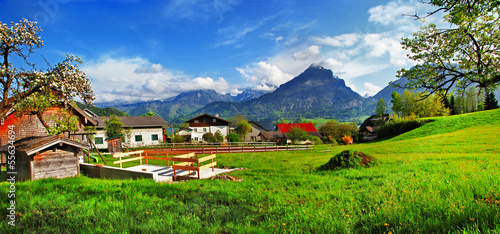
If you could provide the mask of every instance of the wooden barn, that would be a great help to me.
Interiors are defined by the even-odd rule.
[[[14,143],[15,148],[14,152],[15,158],[15,164],[7,166],[7,174],[15,176],[16,181],[35,180],[45,178],[59,178],[72,177],[80,174],[79,155],[83,154],[82,149],[89,149],[89,146],[83,144],[60,136],[40,136],[36,137],[29,137],[18,140]],[[9,152],[9,145],[5,145],[0,148],[0,153],[7,155],[10,158],[13,152]]]

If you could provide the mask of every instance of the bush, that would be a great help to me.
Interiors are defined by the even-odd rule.
[[[422,121],[418,120],[415,116],[400,118],[397,116],[392,116],[390,121],[386,123],[377,129],[377,134],[378,138],[391,137],[399,135],[406,132],[410,131],[419,127],[423,124]]]
[[[320,126],[318,130],[324,136],[330,139],[333,139],[338,142],[341,142],[343,136],[350,136],[353,138],[354,142],[358,142],[359,138],[359,128],[358,128],[356,123],[342,123],[332,120],[331,120],[326,123]]]
[[[209,142],[207,143],[212,143],[217,141],[217,138],[211,133],[205,133],[202,137],[204,141]]]
[[[373,157],[365,154],[361,152],[349,150],[346,150],[336,155],[329,160],[329,162],[319,167],[318,170],[322,171],[329,170],[337,170],[349,168],[369,167],[374,166],[378,164],[377,160]]]
[[[241,142],[241,140],[238,134],[233,132],[233,133],[228,134],[227,136],[227,140],[230,142]]]

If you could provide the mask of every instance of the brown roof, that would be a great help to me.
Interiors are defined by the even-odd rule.
[[[267,139],[273,139],[271,138],[281,139],[285,138],[285,135],[280,131],[264,131],[260,132],[260,135],[263,135],[261,136]]]
[[[200,115],[186,121],[184,122],[186,123],[190,122],[196,119],[200,118],[204,116],[206,116],[219,120],[224,122],[231,123],[231,122],[221,118],[214,116],[204,113]]]
[[[93,120],[91,116],[90,116],[85,112],[79,108],[76,104],[69,103],[69,104],[73,109],[74,110],[81,115],[91,123],[95,126],[97,126],[97,121]]]
[[[160,117],[156,117],[136,116],[120,116],[116,117],[119,118],[122,123],[124,128],[133,128],[158,127],[169,126],[169,124],[164,120]],[[104,120],[107,118],[111,118],[108,116],[106,117],[93,117],[94,120],[98,122],[97,128],[104,128],[105,126]]]
[[[29,137],[25,138],[15,141],[14,145],[16,151],[25,151],[29,155],[33,154],[40,151],[52,146],[60,144],[64,144],[79,148],[87,149],[91,148],[89,146],[63,137],[55,136],[40,136],[38,137]],[[10,144],[0,147],[0,153],[8,153]]]

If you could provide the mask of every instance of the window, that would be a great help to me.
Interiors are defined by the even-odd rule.
[[[216,123],[216,119],[213,119],[213,123]]]
[[[207,128],[203,128],[203,132],[207,132]]]
[[[198,120],[194,120],[194,123],[198,123],[199,121]]]
[[[138,142],[142,142],[142,135],[135,135],[135,141]]]
[[[208,123],[208,119],[206,118],[204,118],[203,121],[204,123]]]
[[[194,127],[194,132],[199,132],[197,130],[199,129],[195,128]]]
[[[158,141],[158,134],[153,134],[151,135],[152,141]]]
[[[98,144],[103,144],[103,137],[95,137],[95,142],[96,146]]]

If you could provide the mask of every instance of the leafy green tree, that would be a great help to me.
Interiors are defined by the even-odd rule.
[[[236,131],[242,140],[245,141],[247,134],[251,132],[252,131],[252,127],[250,123],[246,120],[241,120],[238,124],[236,130]]]
[[[123,124],[118,117],[114,116],[112,116],[104,120],[106,127],[105,125],[106,136],[109,137],[113,137],[119,135],[123,133]]]
[[[0,105],[0,118],[4,118],[12,108],[26,114],[30,114],[34,111],[42,112],[44,107],[50,104],[57,102],[62,98],[66,100],[70,100],[77,97],[89,104],[93,102],[94,96],[90,81],[82,71],[78,69],[78,64],[82,63],[79,57],[67,55],[66,59],[43,71],[35,66],[30,60],[36,49],[43,48],[43,42],[38,33],[42,30],[33,22],[24,19],[17,23],[10,23],[10,26],[0,22],[0,58],[1,62],[0,71],[0,81],[2,93]],[[46,124],[41,115],[37,115],[46,128],[51,127]],[[40,101],[45,103],[39,106]]]
[[[312,137],[304,130],[300,128],[292,127],[287,134],[286,134],[288,138],[292,140],[292,144],[294,144],[298,141],[304,141]]]
[[[429,95],[423,94],[419,92],[417,93],[406,90],[400,95],[394,91],[391,95],[393,99],[391,101],[393,104],[392,110],[399,116],[406,117],[414,115],[420,117],[428,117],[449,115],[449,109],[445,108],[443,103],[439,99],[436,95]],[[422,98],[427,95],[427,100]]]
[[[484,103],[485,108],[483,109],[487,110],[498,109],[499,107],[498,102],[495,98],[495,96],[493,92],[490,92],[486,95]]]
[[[220,131],[221,130],[217,130],[214,135],[217,141],[218,142],[222,142],[224,141],[224,137]]]
[[[398,77],[407,77],[410,82],[404,86],[409,89],[424,88],[428,92],[426,96],[436,93],[444,98],[455,86],[462,91],[472,85],[476,85],[488,92],[498,87],[500,80],[500,34],[499,20],[500,22],[499,0],[483,0],[479,1],[463,0],[429,0],[429,4],[433,5],[438,9],[428,15],[440,12],[444,13],[443,19],[450,28],[440,28],[431,22],[413,34],[411,38],[404,38],[401,43],[404,49],[411,51],[408,57],[418,63],[412,70],[402,69],[398,72]]]
[[[232,128],[237,128],[239,123],[242,121],[247,121],[248,123],[248,121],[245,115],[237,115],[233,116],[229,118],[228,117],[228,121],[230,121],[229,127],[230,126]]]
[[[157,115],[153,112],[152,111],[148,111],[148,112],[140,116],[147,117],[156,117]]]
[[[376,108],[376,112],[378,116],[384,116],[382,115],[386,114],[387,110],[387,102],[382,98],[380,98],[377,104]]]
[[[331,142],[335,141],[336,142],[342,142],[342,137],[345,136],[350,136],[355,140],[353,141],[357,141],[359,137],[359,128],[358,128],[356,123],[355,122],[351,123],[341,123],[334,120],[331,120],[326,123],[321,125],[318,130],[320,131],[323,136]]]
[[[234,132],[229,134],[226,137],[229,142],[241,142],[241,140],[238,134]]]

